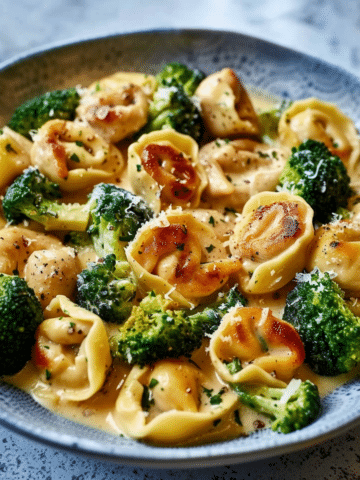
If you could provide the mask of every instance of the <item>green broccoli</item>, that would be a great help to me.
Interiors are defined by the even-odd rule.
[[[279,190],[286,190],[293,194],[301,196],[314,209],[314,219],[322,223],[326,223],[330,221],[333,213],[336,213],[341,206],[346,208],[348,200],[352,194],[350,186],[350,180],[345,167],[340,158],[336,155],[332,155],[328,148],[323,143],[313,140],[307,140],[301,144],[298,148],[294,147],[291,155],[287,162],[279,179]]]
[[[304,344],[306,353],[306,361],[315,372],[321,375],[336,375],[350,371],[360,359],[360,319],[351,312],[344,299],[344,294],[336,282],[332,280],[328,272],[322,273],[316,267],[312,272],[308,273],[297,274],[296,278],[297,284],[293,290],[288,293],[284,312],[283,319],[295,326]]]
[[[317,386],[308,380],[304,381],[297,379],[292,379],[286,388],[273,388],[265,386],[246,388],[240,384],[231,384],[232,389],[238,395],[241,402],[257,412],[269,417],[273,420],[271,426],[273,431],[277,431],[286,434],[305,427],[314,421],[318,416],[320,412],[320,398]]]
[[[93,247],[93,243],[90,234],[86,231],[69,231],[64,237],[64,244],[69,247],[73,248],[77,251],[80,251],[89,247]]]
[[[114,253],[103,258],[97,263],[89,263],[87,268],[80,273],[77,278],[77,295],[76,302],[82,307],[93,312],[106,322],[121,323],[129,317],[133,306],[132,301],[136,294],[136,283],[128,262],[117,262]]]
[[[58,184],[52,182],[46,177],[35,167],[29,167],[19,176],[14,181],[7,190],[2,203],[4,214],[7,221],[11,224],[17,224],[26,219],[30,219],[43,224],[46,230],[66,230],[85,231],[89,221],[89,210],[87,205],[73,204],[61,204],[56,201],[62,197]]]
[[[261,136],[264,141],[271,144],[275,141],[278,136],[278,126],[281,115],[291,106],[292,102],[287,100],[283,100],[279,106],[266,111],[261,112],[258,116],[260,127]]]
[[[148,121],[144,128],[140,131],[140,135],[146,133],[167,128],[171,128],[179,132],[190,136],[199,141],[204,130],[201,115],[195,101],[192,97],[198,85],[205,76],[199,70],[192,70],[185,66],[179,63],[169,63],[156,77],[158,85],[149,107],[149,116]]]
[[[148,121],[144,128],[140,131],[140,134],[162,129],[171,128],[179,132],[190,136],[199,141],[203,133],[203,124],[199,109],[192,100],[185,92],[181,85],[166,87],[161,85],[155,92],[149,107],[149,114]]]
[[[8,126],[15,131],[31,139],[30,132],[39,129],[45,123],[50,120],[54,119],[73,120],[75,116],[75,111],[79,103],[80,98],[79,94],[75,88],[70,88],[63,90],[55,90],[29,100],[24,103],[17,108],[9,122]]]
[[[172,301],[152,292],[140,302],[139,306],[134,306],[131,315],[125,323],[119,327],[119,333],[112,337],[110,343],[112,353],[114,357],[118,357],[126,361],[130,364],[137,364],[141,365],[150,364],[158,360],[166,358],[177,358],[181,356],[190,356],[194,350],[200,347],[203,337],[212,333],[218,326],[223,316],[232,306],[245,304],[245,300],[234,286],[231,292],[212,306],[206,308],[201,312],[190,315],[183,310],[171,310]]]
[[[88,230],[93,242],[95,250],[99,257],[104,257],[109,254],[115,254],[117,260],[126,260],[124,249],[127,243],[133,239],[137,231],[142,225],[153,217],[154,213],[143,199],[115,185],[102,183],[95,186],[89,197],[88,205],[90,209],[90,214],[92,222]]]
[[[1,360],[0,365],[0,375],[13,375],[22,369],[30,358],[32,347],[35,342],[35,333],[38,326],[43,320],[43,314],[41,305],[34,292],[27,284],[26,281],[17,276],[0,274],[0,356]]]
[[[177,62],[173,62],[164,66],[164,68],[157,74],[156,79],[159,85],[168,87],[181,85],[188,96],[193,96],[197,88],[201,81],[205,78],[205,74],[197,69],[193,70],[182,64]]]

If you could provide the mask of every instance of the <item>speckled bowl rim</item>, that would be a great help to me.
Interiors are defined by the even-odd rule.
[[[61,448],[93,457],[118,463],[157,468],[162,467],[183,468],[203,466],[214,466],[253,461],[296,451],[337,436],[360,424],[360,388],[356,388],[358,403],[358,407],[337,419],[333,419],[320,429],[316,427],[321,420],[298,432],[286,435],[282,435],[271,432],[261,432],[254,448],[253,436],[207,445],[191,447],[163,447],[151,446],[130,440],[130,445],[125,448],[123,444],[103,445],[98,441],[81,436],[61,434],[55,431],[47,430],[38,425],[31,425],[14,417],[8,417],[7,412],[0,409],[0,423],[13,431],[54,448]],[[196,35],[205,36],[218,35],[230,36],[265,51],[271,50],[280,56],[289,56],[294,59],[314,66],[314,72],[318,66],[342,78],[360,93],[360,80],[344,70],[312,57],[261,39],[235,32],[200,29],[157,29],[159,30],[140,31],[121,34],[116,33],[49,44],[41,48],[33,49],[0,63],[0,76],[13,67],[29,59],[41,58],[52,52],[76,46],[82,47],[93,43],[126,38],[132,36],[142,36],[150,34],[164,35],[173,38],[180,35]],[[336,394],[345,396],[353,393],[353,386],[360,387],[356,380],[337,389]],[[0,391],[9,391],[14,388],[6,384],[0,384]],[[331,394],[326,397],[324,407],[326,411],[331,403]],[[360,124],[360,112],[359,117],[354,120]],[[28,396],[30,402],[35,401]],[[251,439],[250,447],[247,439]],[[20,395],[27,395],[21,391]]]

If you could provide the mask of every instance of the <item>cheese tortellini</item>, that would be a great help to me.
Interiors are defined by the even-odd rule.
[[[238,136],[259,136],[259,126],[257,117],[251,101],[246,90],[233,70],[229,68],[225,68],[220,71],[206,77],[200,84],[195,92],[195,96],[199,98],[201,109],[203,119],[207,129],[214,137],[224,138]]]
[[[242,214],[242,218],[235,227],[234,233],[230,238],[230,248],[233,255],[239,257],[242,261],[242,269],[239,274],[239,283],[244,292],[258,294],[278,290],[294,278],[295,274],[305,268],[307,249],[314,236],[313,221],[313,210],[302,198],[285,192],[263,192],[254,196],[245,204]]]
[[[37,331],[34,352],[34,363],[42,372],[42,385],[37,387],[37,394],[49,398],[58,398],[62,400],[77,401],[88,399],[98,391],[102,386],[111,363],[111,358],[107,332],[101,319],[96,315],[76,305],[64,296],[58,295],[45,310],[48,318],[41,323]]]
[[[38,232],[22,227],[13,226],[15,227],[7,227],[0,230],[0,272],[7,274],[18,274],[23,277],[26,265],[29,258],[35,251],[42,250],[50,250],[62,248],[63,244],[57,237]]]
[[[142,135],[138,141],[130,145],[128,152],[128,170],[130,183],[135,193],[145,198],[156,213],[170,206],[176,206],[196,208],[199,204],[201,195],[207,184],[206,174],[198,159],[198,145],[190,136],[179,133],[171,129],[166,129]]]
[[[360,144],[358,134],[355,126],[352,120],[340,111],[338,107],[331,103],[325,102],[312,97],[294,102],[282,115],[280,119],[278,128],[280,143],[290,149],[299,145],[304,141],[308,139],[316,140],[324,143],[332,153],[340,157],[347,168],[350,176],[356,177],[356,181],[360,180],[359,164],[360,154]]]
[[[286,158],[280,149],[248,139],[240,139],[231,141],[218,139],[201,148],[199,154],[200,162],[204,167],[208,177],[208,184],[205,191],[206,202],[217,204],[219,202],[227,207],[241,210],[245,203],[254,195],[262,191],[269,191],[274,190],[278,183],[278,179],[285,164]]]
[[[73,248],[65,247],[48,250],[37,250],[30,255],[26,263],[24,271],[24,277],[28,285],[32,288],[39,299],[43,309],[48,306],[52,299],[59,295],[64,295],[69,298],[73,297],[76,285],[77,275],[81,270],[81,266],[78,262],[76,253]]]
[[[232,382],[258,383],[276,387],[284,386],[293,376],[296,371],[302,364],[305,358],[305,350],[300,337],[293,326],[274,316],[269,308],[239,307],[230,310],[224,317],[221,324],[212,337],[210,343],[210,355],[214,366],[219,374],[225,381]],[[234,361],[239,362],[239,368],[231,368]]]
[[[6,186],[7,186],[30,165],[30,152],[32,144],[28,139],[5,126],[0,136],[0,191],[3,191]]]
[[[108,142],[116,143],[125,138],[130,136],[138,131],[146,124],[148,115],[148,99],[141,87],[132,83],[121,83],[112,88],[108,86],[110,82],[99,84],[95,90],[90,89],[82,94],[79,106],[77,109],[77,119],[86,123],[89,125]]]
[[[40,128],[34,138],[34,142],[31,151],[31,163],[38,168],[44,175],[59,185],[62,190],[72,192],[91,187],[103,181],[108,181],[115,176],[121,173],[124,167],[124,160],[120,151],[101,137],[91,128],[83,124],[61,120],[50,120]]]
[[[147,366],[141,368],[137,366],[133,367],[122,388],[116,403],[115,421],[127,435],[137,439],[146,439],[150,441],[166,444],[178,444],[186,440],[190,440],[195,436],[209,430],[228,413],[236,408],[237,398],[226,386],[216,383],[221,396],[220,402],[212,406],[206,393],[213,390],[214,386],[199,368],[185,360],[174,360],[170,359],[157,362],[153,367]]]
[[[126,251],[127,257],[137,277],[139,286],[145,291],[154,291],[159,294],[167,295],[182,306],[189,306],[198,303],[201,299],[210,295],[225,285],[230,275],[238,271],[241,267],[241,262],[237,259],[228,258],[227,252],[222,243],[216,236],[211,227],[198,221],[189,213],[174,210],[165,212],[154,221],[148,222],[139,232]]]
[[[311,272],[316,266],[322,271],[328,271],[334,273],[334,279],[340,286],[343,289],[357,297],[360,295],[360,278],[359,274],[360,268],[360,223],[344,220],[338,222],[321,226],[316,232],[315,237],[310,247],[306,268]]]
[[[122,86],[131,84],[140,87],[145,94],[150,100],[157,86],[156,78],[152,75],[135,72],[126,72],[120,71],[108,76],[102,78],[92,83],[88,88],[89,91],[94,92],[102,90],[118,90],[122,88]]]

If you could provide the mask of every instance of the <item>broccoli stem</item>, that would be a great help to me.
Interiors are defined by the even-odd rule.
[[[36,211],[30,209],[27,213],[24,208],[24,214],[33,220],[36,221],[44,226],[45,230],[68,230],[80,232],[86,231],[89,220],[89,208],[87,204],[83,205],[79,204],[59,204],[53,203],[50,204],[45,214],[37,214]]]

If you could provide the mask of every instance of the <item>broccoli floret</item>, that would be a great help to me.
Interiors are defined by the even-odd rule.
[[[158,87],[154,94],[149,107],[149,118],[147,123],[140,133],[141,134],[166,128],[171,128],[179,132],[191,136],[198,142],[202,135],[204,128],[200,112],[193,98],[192,97],[198,85],[206,77],[203,73],[197,70],[192,70],[185,66],[179,63],[169,63],[157,76]]]
[[[131,271],[130,265],[126,262],[117,262],[114,253],[107,256],[98,263],[92,263],[88,264],[88,268],[82,271],[77,278],[77,295],[76,302],[82,307],[93,312],[106,322],[121,323],[129,317],[133,305],[132,302],[136,294],[136,283]]]
[[[64,237],[64,244],[69,247],[73,248],[77,251],[80,251],[88,247],[93,247],[93,243],[90,234],[86,231],[79,232],[73,231],[67,233]]]
[[[110,254],[115,254],[117,260],[126,260],[124,249],[127,243],[133,239],[137,231],[142,225],[153,217],[154,213],[143,199],[115,185],[102,183],[95,186],[89,197],[89,205],[92,222],[88,230],[93,242],[95,250],[99,257],[104,257]]]
[[[285,166],[279,178],[279,189],[288,191],[293,194],[301,196],[314,209],[314,219],[322,223],[326,223],[330,221],[333,214],[341,207],[346,207],[349,197],[353,194],[350,185],[350,178],[347,173],[346,169],[340,158],[336,155],[332,155],[328,148],[323,143],[313,140],[307,140],[301,144],[298,148],[293,148],[292,153]]]
[[[51,91],[29,100],[18,107],[15,111],[8,124],[10,128],[23,135],[31,139],[29,132],[39,129],[43,124],[52,119],[74,120],[75,115],[75,111],[79,103],[80,98],[79,94],[75,88],[68,88],[70,89]]]
[[[284,111],[288,109],[291,106],[292,102],[287,100],[283,100],[280,105],[276,108],[271,109],[260,113],[258,116],[260,127],[261,136],[264,141],[271,144],[275,141],[278,136],[278,126],[280,118]]]
[[[344,299],[344,294],[336,282],[332,280],[328,272],[322,273],[316,267],[311,273],[297,274],[296,278],[297,284],[293,290],[288,293],[284,312],[283,319],[295,326],[304,344],[306,353],[306,361],[315,372],[321,375],[336,375],[350,371],[360,359],[360,319],[351,312]]]
[[[191,69],[184,65],[177,62],[173,62],[168,64],[157,74],[156,79],[159,85],[166,86],[176,86],[181,85],[188,96],[193,96],[197,88],[201,81],[205,78],[205,74],[197,69]]]
[[[73,204],[61,204],[56,201],[62,197],[58,184],[52,182],[46,177],[35,167],[29,167],[19,176],[14,181],[7,190],[2,203],[4,214],[7,221],[11,224],[17,224],[26,219],[30,219],[43,224],[46,230],[66,230],[85,231],[87,227],[89,219],[89,211],[87,205]]]
[[[194,350],[200,347],[204,335],[210,334],[216,329],[225,313],[233,306],[244,304],[245,300],[234,287],[231,293],[213,306],[205,309],[201,312],[191,315],[183,310],[171,310],[172,301],[167,299],[162,296],[151,293],[140,302],[139,306],[134,306],[129,318],[119,329],[119,333],[112,337],[110,343],[113,356],[121,358],[131,364],[137,364],[141,365],[150,364],[158,360],[166,358],[177,358],[181,356],[190,356]]]
[[[202,335],[210,335],[217,329],[224,315],[228,312],[230,308],[240,305],[245,306],[247,303],[247,299],[241,295],[236,286],[229,290],[229,292],[224,297],[218,296],[217,302],[202,310],[197,311],[191,315],[191,320],[194,325],[197,324],[202,328]]]
[[[11,375],[16,373],[22,369],[30,358],[32,347],[35,342],[35,333],[38,326],[43,320],[43,314],[41,305],[34,292],[27,284],[26,281],[17,276],[0,274],[0,375]]]
[[[265,386],[257,387],[248,390],[242,384],[230,384],[233,390],[239,397],[241,402],[256,411],[269,417],[273,420],[271,426],[273,431],[277,431],[286,434],[304,428],[315,420],[318,416],[320,412],[320,398],[317,386],[308,380],[304,381],[297,379],[292,379],[286,388],[273,388]]]
[[[198,142],[203,134],[203,122],[198,108],[189,96],[185,92],[181,85],[166,87],[161,85],[155,92],[149,107],[149,118],[147,123],[140,133],[141,134],[163,129],[171,128],[179,132],[191,136]]]

